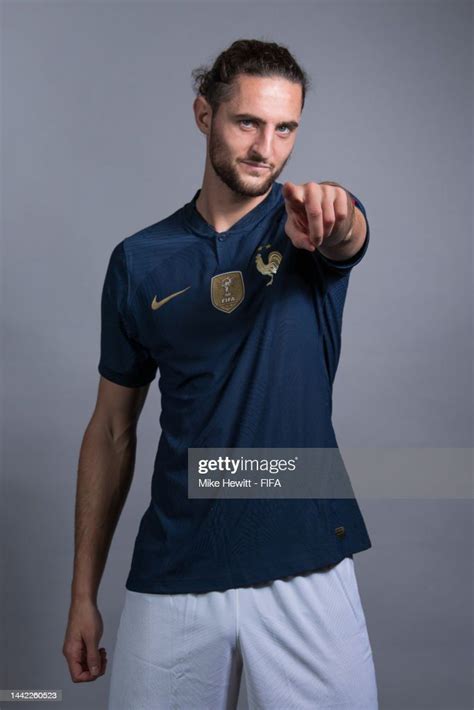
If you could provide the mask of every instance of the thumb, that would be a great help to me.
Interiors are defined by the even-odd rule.
[[[93,638],[86,640],[87,654],[87,663],[89,671],[92,675],[98,675],[100,671],[101,665],[101,661],[100,654],[98,650],[97,644]]]

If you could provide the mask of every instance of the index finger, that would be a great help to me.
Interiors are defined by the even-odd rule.
[[[305,212],[304,202],[305,200],[304,190],[303,186],[297,186],[290,182],[285,182],[282,190],[282,194],[286,202],[293,208],[300,211]]]
[[[324,234],[323,212],[321,196],[321,191],[318,185],[314,183],[307,183],[305,186],[305,204],[310,241],[317,248],[323,240]]]

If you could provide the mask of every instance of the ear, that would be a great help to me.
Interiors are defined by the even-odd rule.
[[[193,108],[196,124],[199,130],[204,134],[208,135],[210,129],[212,116],[212,108],[203,96],[199,95],[195,99],[193,103]]]

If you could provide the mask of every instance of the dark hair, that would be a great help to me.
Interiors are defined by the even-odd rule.
[[[310,79],[286,47],[273,42],[269,42],[253,39],[240,39],[235,41],[225,50],[218,55],[211,67],[201,66],[192,71],[193,87],[195,93],[206,98],[215,114],[220,104],[231,99],[234,88],[233,83],[236,76],[242,74],[265,77],[279,76],[301,85],[302,89],[302,101],[301,110],[303,110],[306,94],[310,87]]]

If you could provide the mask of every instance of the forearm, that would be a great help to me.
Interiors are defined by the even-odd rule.
[[[130,488],[134,469],[136,446],[136,431],[128,431],[116,438],[97,420],[92,417],[84,435],[79,458],[76,492],[75,519],[75,549],[73,578],[71,588],[72,600],[86,599],[96,602],[98,589],[115,529]]]

